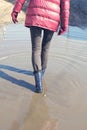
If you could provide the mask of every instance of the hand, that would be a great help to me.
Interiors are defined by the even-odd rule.
[[[67,30],[67,28],[65,27],[60,27],[58,34],[59,35],[60,35],[64,34]]]
[[[12,20],[15,24],[16,23],[18,22],[17,18],[18,14],[18,12],[14,12],[14,10],[11,14],[12,18]]]

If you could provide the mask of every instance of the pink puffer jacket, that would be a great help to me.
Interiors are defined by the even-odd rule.
[[[60,23],[60,20],[63,24],[63,26],[68,26],[69,18],[69,14],[70,0],[30,0],[26,13],[25,26],[29,27],[30,26],[36,26],[48,29],[53,31],[57,31],[58,27]],[[13,11],[18,12],[20,12],[25,1],[26,0],[16,0],[15,7],[14,5]]]

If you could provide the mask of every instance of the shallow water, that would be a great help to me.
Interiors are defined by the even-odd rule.
[[[31,54],[31,47],[29,34],[29,30],[20,25],[20,29],[14,27],[11,25],[5,28],[8,30],[4,38],[5,40],[0,40],[0,116],[0,129],[5,130],[87,130],[87,100],[86,102],[87,96],[87,40],[83,40],[82,30],[80,33],[82,37],[77,38],[75,32],[74,38],[69,38],[65,36],[59,36],[59,37],[55,34],[52,41],[49,56],[48,66],[46,74],[45,73],[43,84],[46,95],[44,97],[44,93],[40,94],[36,94],[33,92],[34,88],[34,80],[32,75]],[[27,34],[23,36],[23,33]],[[76,30],[74,29],[72,32]],[[18,27],[18,25],[15,26]]]
[[[8,24],[10,25],[6,25],[1,28],[0,34],[0,38],[8,40],[29,40],[29,29],[25,27],[24,26],[23,24],[19,24],[13,25],[15,24]],[[74,27],[70,26],[68,30],[65,34],[64,36],[70,38],[70,39],[73,38],[71,39],[82,40],[87,40],[87,29],[81,29],[77,27]]]

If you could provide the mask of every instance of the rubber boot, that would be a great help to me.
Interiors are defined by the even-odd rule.
[[[35,81],[36,89],[37,94],[38,93],[42,93],[43,90],[42,85],[42,71],[37,71],[39,72],[34,72]]]
[[[46,69],[42,69],[42,78],[44,76],[45,70]]]

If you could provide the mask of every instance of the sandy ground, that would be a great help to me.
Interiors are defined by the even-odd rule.
[[[28,41],[22,40],[17,41],[15,40],[1,40],[0,43],[0,130],[86,130],[87,128],[87,72],[87,41],[72,40],[63,37],[59,37],[55,34],[51,44],[49,56],[48,68],[44,77],[43,82],[44,92],[41,94],[36,94],[34,91],[34,79],[32,71],[31,58],[31,52],[30,37]]]
[[[0,3],[0,26],[4,25],[2,24],[12,23],[11,17],[11,13],[14,5],[10,3],[3,0],[1,0]],[[21,22],[24,21],[25,15],[26,14],[22,11],[21,11],[19,16],[18,14],[18,18]]]

